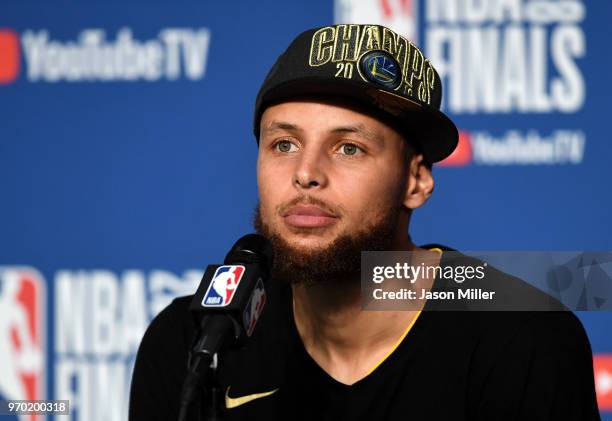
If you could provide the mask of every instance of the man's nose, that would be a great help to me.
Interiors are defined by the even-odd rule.
[[[328,180],[327,173],[325,168],[327,160],[323,152],[314,148],[309,149],[305,147],[300,154],[295,171],[293,183],[296,188],[300,189],[321,188],[327,185]]]

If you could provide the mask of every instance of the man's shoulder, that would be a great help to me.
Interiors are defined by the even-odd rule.
[[[174,298],[171,302],[165,309],[179,316],[186,317],[189,315],[189,307],[194,298],[194,294],[185,296],[181,296]]]
[[[561,303],[553,297],[521,279],[487,265],[484,278],[457,283],[452,281],[443,283],[437,287],[456,291],[460,288],[465,289],[494,291],[499,300],[488,303],[464,301],[457,304],[430,306],[425,309],[433,309],[434,319],[443,322],[447,331],[458,338],[463,335],[467,342],[472,342],[482,348],[496,348],[501,352],[503,347],[516,340],[527,341],[535,346],[544,347],[564,344],[568,345],[577,344],[588,347],[588,341],[582,324],[578,318]],[[436,244],[425,246],[430,249],[438,248],[444,252],[440,264],[455,267],[483,266],[483,261],[441,245]]]
[[[172,301],[155,316],[151,323],[160,327],[169,325],[183,324],[188,325],[193,324],[193,320],[190,315],[189,306],[194,296],[195,295],[190,295],[186,296],[175,297]]]
[[[433,321],[433,329],[428,332],[435,335],[435,331],[442,331],[446,340],[455,344],[464,343],[469,346],[482,347],[496,346],[501,350],[506,344],[519,338],[523,340],[528,339],[535,343],[555,343],[568,341],[572,343],[579,341],[586,340],[586,333],[580,320],[570,311],[431,311],[427,318]]]
[[[147,328],[144,335],[140,346],[141,352],[147,352],[160,351],[163,349],[170,350],[174,352],[179,348],[183,351],[186,351],[187,347],[191,342],[196,331],[195,322],[189,310],[189,305],[194,295],[175,298],[155,316]],[[178,348],[177,345],[183,346]]]
[[[147,328],[140,344],[138,351],[131,383],[129,419],[156,419],[176,419],[178,415],[178,405],[181,387],[187,370],[187,363],[189,348],[195,332],[195,327],[188,308],[192,296],[178,297],[172,301],[155,316]]]
[[[556,298],[536,287],[533,282],[540,280],[530,279],[529,282],[499,269],[482,258],[471,256],[445,246],[436,244],[426,246],[431,249],[436,248],[442,251],[440,263],[441,270],[433,289],[453,291],[457,300],[436,304],[438,307],[450,310],[509,311],[537,312],[546,311],[568,311],[567,307]],[[510,254],[507,259],[516,266],[516,255]],[[450,279],[446,274],[453,274]]]
[[[569,311],[510,311],[482,312],[472,312],[466,320],[471,326],[479,331],[479,346],[496,345],[501,349],[509,343],[519,341],[526,345],[531,344],[535,346],[546,347],[562,344],[575,344],[582,341],[586,341],[586,334],[582,324],[575,314]]]

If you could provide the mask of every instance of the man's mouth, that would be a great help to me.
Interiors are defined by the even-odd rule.
[[[320,228],[334,224],[338,219],[337,217],[325,211],[318,206],[310,205],[297,205],[291,207],[282,215],[285,221],[289,226],[303,228]]]

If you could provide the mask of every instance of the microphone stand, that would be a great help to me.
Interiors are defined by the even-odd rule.
[[[217,364],[219,356],[215,353],[213,360],[213,362],[209,368],[211,376],[210,375],[209,380],[205,386],[204,402],[201,407],[201,415],[203,421],[222,421],[224,418],[225,405],[224,407],[224,392],[217,380]]]
[[[228,301],[220,306],[221,296],[215,297],[214,302],[206,302],[206,297],[213,286],[218,272],[222,265],[209,265],[204,275],[189,309],[197,314],[205,312],[199,323],[199,333],[196,337],[189,357],[187,375],[184,381],[180,399],[178,421],[187,421],[190,403],[196,395],[199,385],[203,384],[205,394],[201,395],[200,416],[206,421],[217,421],[222,419],[224,410],[223,391],[218,382],[216,359],[235,343],[243,341],[250,336],[265,303],[264,281],[268,276],[273,260],[273,251],[271,243],[263,236],[255,234],[248,234],[237,241],[225,258],[224,265],[240,269],[239,278],[235,280],[234,293]]]
[[[191,358],[193,364],[190,363],[188,375],[184,384],[179,416],[179,421],[187,421],[188,408],[193,396],[191,390],[195,391],[201,383],[202,387],[202,401],[200,407],[199,421],[222,421],[225,408],[223,400],[224,396],[223,390],[217,381],[217,354],[215,354],[209,367],[200,369],[201,364],[205,364],[204,358],[200,358],[196,355]]]
[[[184,381],[180,399],[178,421],[187,421],[187,416],[190,404],[198,389],[199,385],[203,385],[204,393],[202,405],[202,414],[204,421],[217,421],[222,420],[223,404],[223,392],[217,381],[218,352],[224,350],[227,330],[233,332],[234,328],[233,323],[229,317],[224,315],[208,315],[203,318],[201,326],[209,328],[202,330],[207,333],[200,337],[189,356],[187,376]],[[210,403],[205,402],[210,397]]]

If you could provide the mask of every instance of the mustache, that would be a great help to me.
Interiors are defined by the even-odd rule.
[[[276,210],[278,214],[282,215],[286,213],[291,207],[298,205],[311,205],[316,206],[320,208],[331,215],[335,217],[341,217],[344,213],[344,209],[340,206],[333,206],[322,200],[312,196],[299,196],[284,204],[277,206]]]

